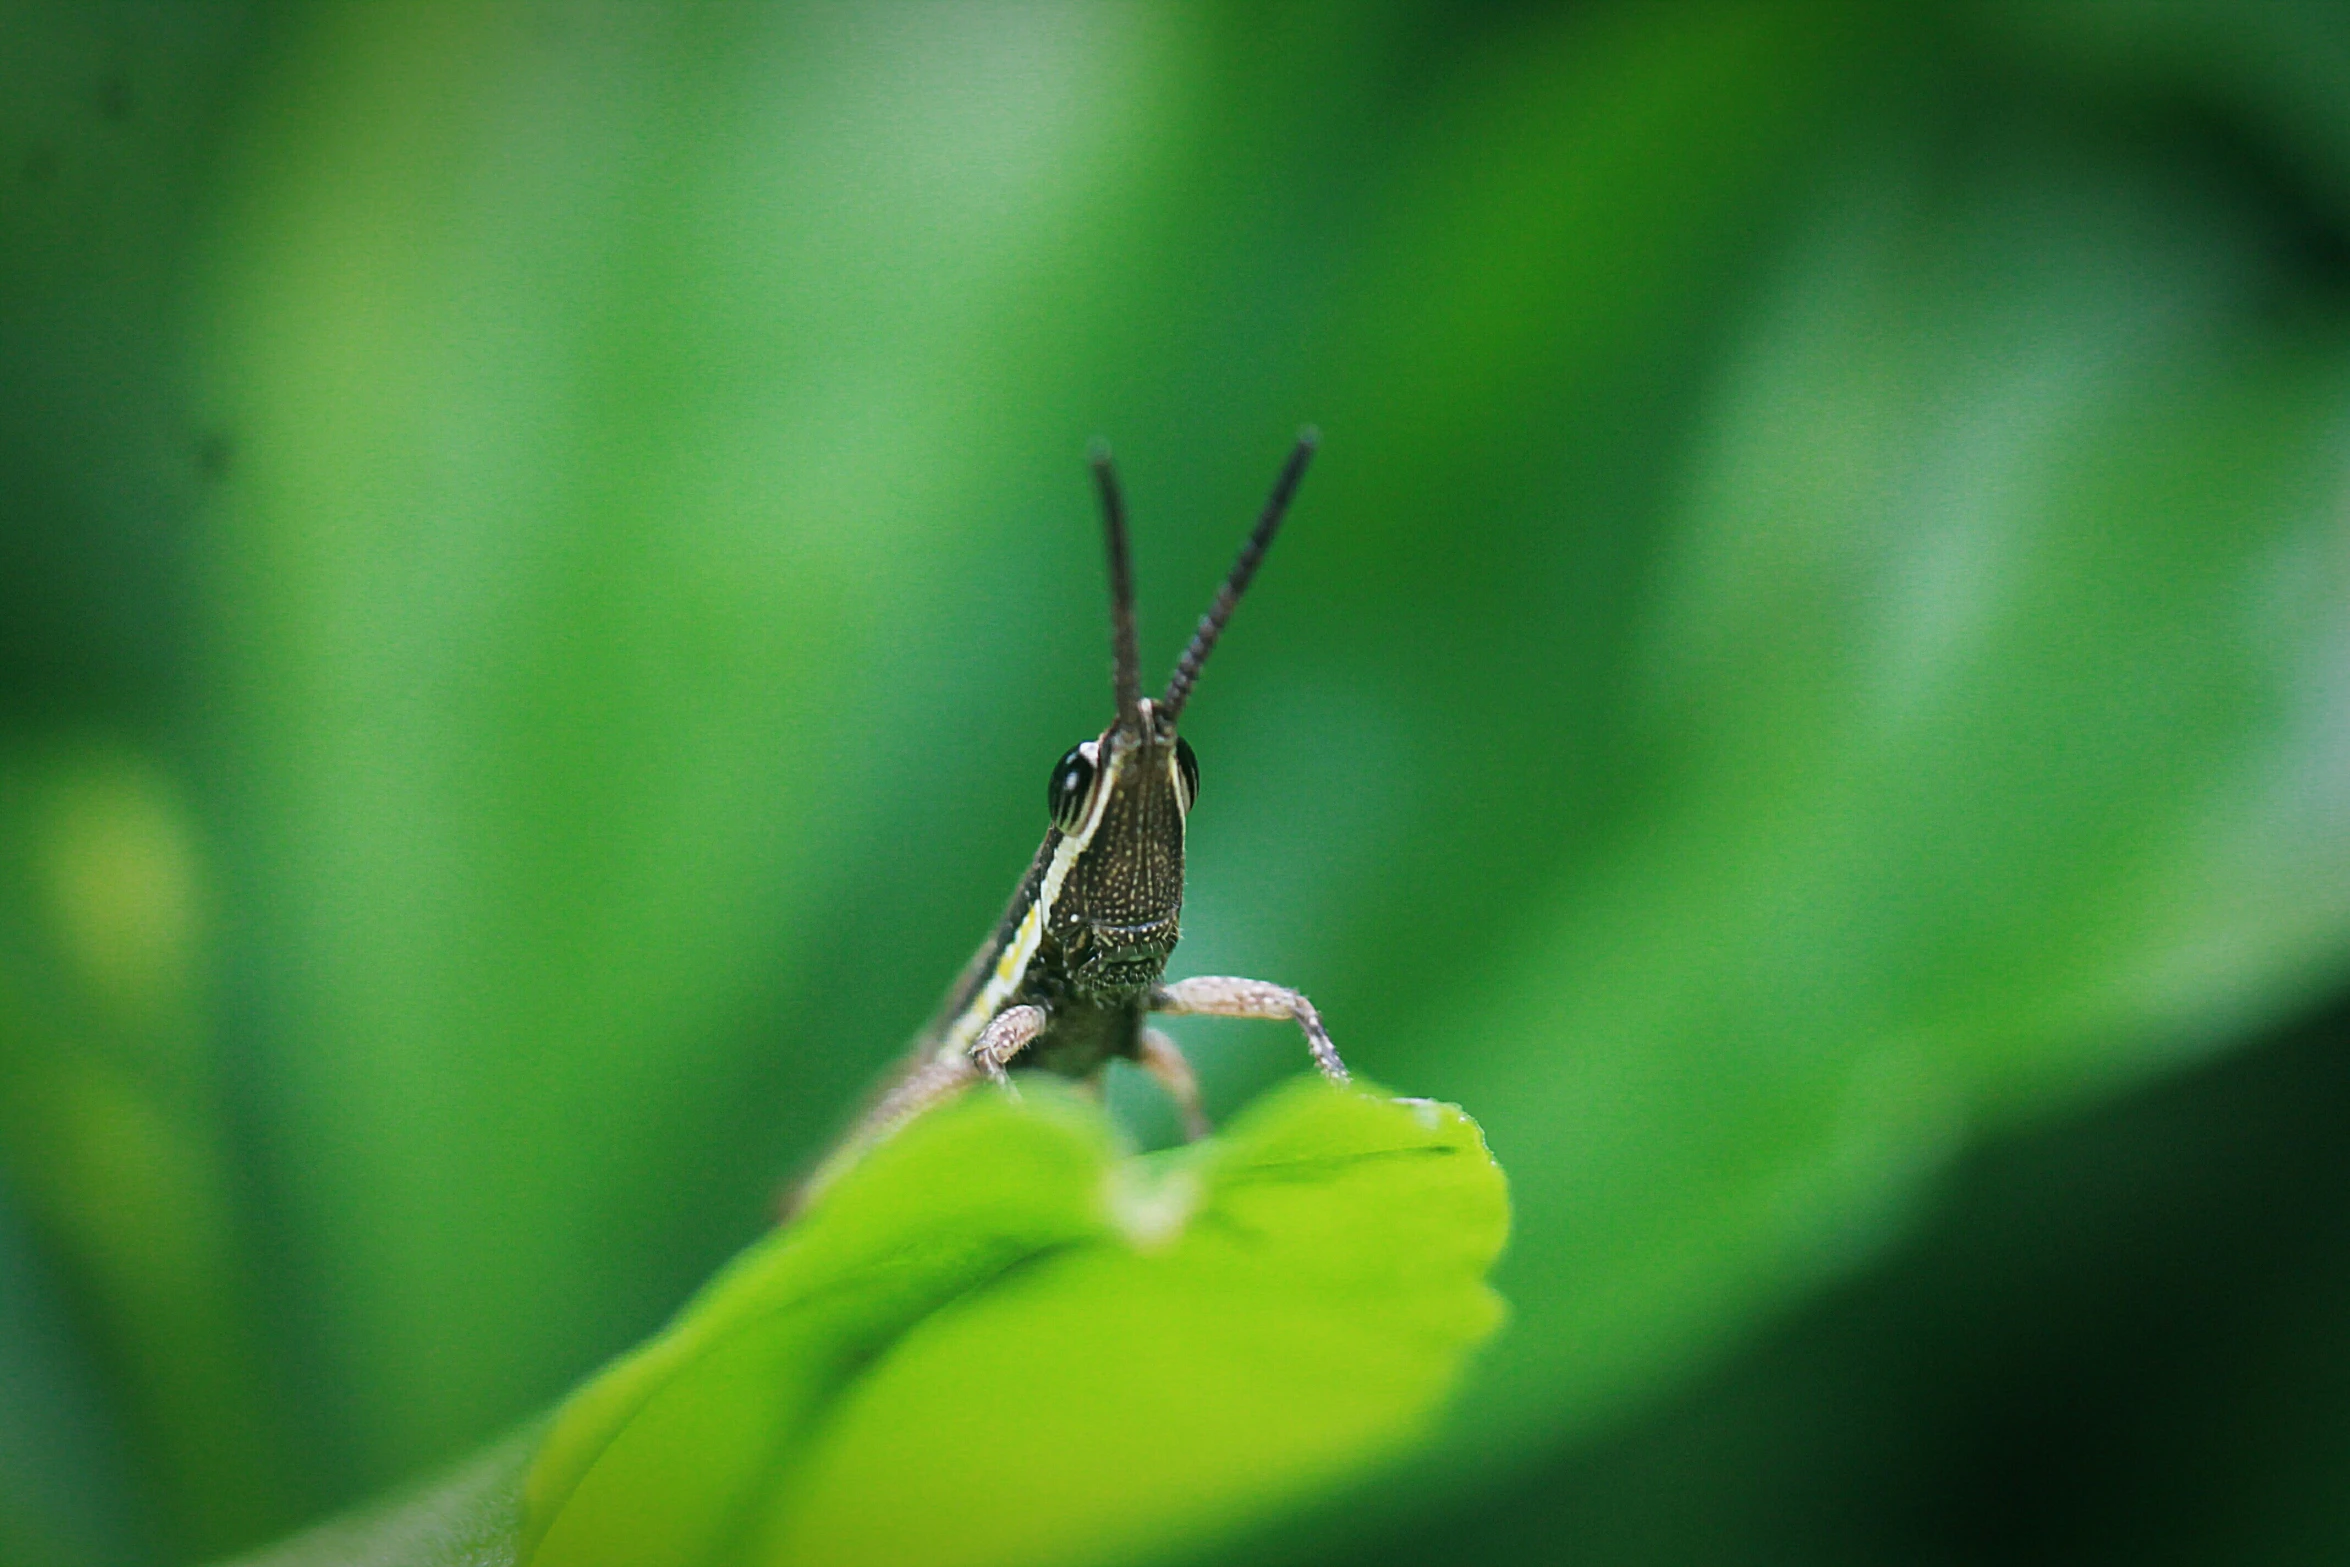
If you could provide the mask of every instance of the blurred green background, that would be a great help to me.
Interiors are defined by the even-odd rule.
[[[1146,663],[1171,660],[1300,422],[1326,439],[1291,526],[1186,718],[1205,771],[1180,972],[1245,971],[1307,987],[1361,1070],[1472,1110],[1513,1178],[1519,1228],[1499,1278],[1516,1314],[1424,1457],[1236,1548],[1245,1561],[2312,1561],[2350,1540],[2350,14],[2330,5],[633,7],[10,4],[0,35],[0,1561],[46,1567],[189,1561],[261,1540],[465,1455],[649,1331],[760,1225],[772,1194],[927,1013],[1033,851],[1049,764],[1106,713],[1103,595],[1083,443],[1116,442],[1135,506]],[[1305,1062],[1281,1029],[1209,1024],[1184,1031],[1221,1113]],[[1171,1136],[1165,1105],[1121,1079],[1138,1136]]]

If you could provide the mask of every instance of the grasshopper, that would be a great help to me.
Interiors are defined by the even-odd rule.
[[[1142,695],[1124,498],[1109,453],[1097,444],[1090,459],[1104,518],[1111,606],[1115,717],[1099,736],[1070,748],[1053,766],[1046,791],[1051,824],[994,932],[984,941],[865,1114],[789,1202],[794,1210],[868,1148],[920,1114],[983,1078],[1009,1089],[1014,1064],[1093,1084],[1113,1059],[1133,1060],[1167,1089],[1193,1139],[1209,1131],[1194,1073],[1177,1044],[1148,1021],[1155,1014],[1292,1020],[1301,1030],[1319,1071],[1336,1083],[1349,1074],[1315,1007],[1297,990],[1254,979],[1209,975],[1161,982],[1180,933],[1187,818],[1201,783],[1198,762],[1177,726],[1203,666],[1270,546],[1318,443],[1311,428],[1300,434],[1251,533],[1156,701]]]

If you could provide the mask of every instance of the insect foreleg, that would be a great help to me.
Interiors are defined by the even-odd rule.
[[[1211,1127],[1201,1105],[1198,1081],[1188,1060],[1174,1041],[1156,1028],[1144,1027],[1139,1035],[1139,1063],[1168,1093],[1182,1117],[1188,1139],[1196,1141],[1208,1135]]]
[[[1046,1026],[1049,1017],[1044,1008],[1030,1003],[1007,1008],[990,1020],[969,1049],[970,1059],[993,1081],[1004,1088],[1011,1086],[1006,1067]]]
[[[1344,1085],[1351,1077],[1311,1001],[1295,990],[1253,979],[1219,976],[1197,976],[1153,989],[1148,1009],[1159,1013],[1294,1021],[1304,1034],[1318,1068],[1330,1080]]]

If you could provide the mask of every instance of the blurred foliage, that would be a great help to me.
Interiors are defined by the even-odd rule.
[[[1963,1150],[2256,1035],[2340,988],[2350,905],[2350,26],[2332,6],[1048,7],[883,10],[74,6],[17,3],[0,27],[0,1206],[0,1524],[0,1556],[62,1565],[219,1551],[461,1456],[650,1330],[758,1229],[765,1202],[929,1009],[1033,847],[1045,769],[1105,708],[1097,553],[1078,453],[1113,437],[1135,494],[1147,658],[1171,657],[1296,423],[1327,434],[1293,525],[1186,719],[1205,770],[1181,972],[1248,971],[1308,987],[1360,1066],[1475,1111],[1512,1174],[1520,1224],[1499,1281],[1517,1308],[1443,1437],[1404,1470],[1296,1516],[1248,1553],[1349,1551],[1632,1416],[1905,1230]],[[1188,1031],[1220,1115],[1302,1062],[1276,1029]],[[1730,1489],[1748,1453],[1726,1442],[1674,1494]],[[1112,1103],[1163,1137],[1165,1107],[1121,1076]],[[2242,1199],[2341,1212],[2324,1181]],[[2331,1406],[2295,1451],[2337,1454],[2350,1423]]]
[[[1591,1563],[1768,1561],[1803,1564],[1882,1562],[2297,1563],[2335,1559],[2350,1519],[2342,1476],[2350,1439],[2350,1365],[2339,1328],[2350,1305],[2350,1232],[2333,1197],[2350,1183],[2350,1013],[2338,1004],[2308,1026],[2070,1125],[1997,1142],[1962,1159],[1932,1220],[1878,1271],[1833,1291],[1699,1386],[1668,1399],[1604,1441],[1561,1453],[1499,1494],[1337,1560],[1404,1563],[1456,1559],[1507,1566],[1558,1561],[1562,1541]]]

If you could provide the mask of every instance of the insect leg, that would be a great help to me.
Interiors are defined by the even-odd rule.
[[[1316,1064],[1326,1078],[1341,1084],[1349,1082],[1349,1073],[1313,1005],[1304,995],[1286,987],[1241,977],[1197,976],[1153,989],[1149,1002],[1150,1011],[1179,1015],[1203,1015],[1238,1018],[1294,1020],[1304,1034]]]
[[[1157,1029],[1145,1027],[1139,1037],[1139,1064],[1163,1086],[1173,1100],[1183,1120],[1187,1138],[1196,1141],[1210,1134],[1211,1126],[1201,1106],[1198,1081],[1190,1063],[1173,1040]]]
[[[996,1015],[985,1027],[969,1049],[970,1058],[997,1086],[1010,1087],[1006,1065],[1046,1027],[1048,1016],[1044,1008],[1030,1003],[1009,1007]]]
[[[970,1083],[977,1074],[976,1064],[967,1058],[949,1056],[924,1061],[905,1074],[874,1107],[851,1140],[859,1148],[878,1141]]]
[[[968,1055],[945,1055],[922,1060],[904,1072],[854,1128],[810,1173],[786,1191],[779,1207],[779,1219],[787,1222],[805,1208],[813,1198],[874,1147],[919,1115],[965,1088],[979,1076],[979,1066]]]

